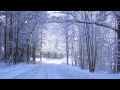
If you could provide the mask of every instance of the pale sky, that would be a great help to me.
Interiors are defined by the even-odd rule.
[[[60,13],[56,13],[61,11],[47,11],[50,15],[51,16],[57,16],[64,15]]]

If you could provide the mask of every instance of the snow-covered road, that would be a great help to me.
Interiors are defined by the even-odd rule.
[[[82,74],[77,74],[80,72],[74,71],[68,67],[65,67],[66,65],[62,63],[63,64],[59,64],[49,63],[51,64],[47,63],[42,63],[32,69],[15,77],[12,79],[85,79],[90,78],[86,75]]]
[[[3,65],[5,64],[0,63],[0,79],[120,79],[120,74],[105,74],[95,73],[91,73],[87,70],[82,70],[78,67],[76,66],[66,65],[66,60],[65,58],[63,59],[45,59],[41,62],[39,62],[39,58],[36,64],[28,63],[30,64],[26,63],[21,63],[17,65],[7,66]]]
[[[54,77],[59,78],[60,78],[58,74],[56,72],[57,65],[53,64],[47,64],[49,63],[45,64],[47,63],[42,63],[32,69],[15,77],[12,79],[43,79],[56,78]],[[55,74],[56,74],[56,75],[55,76]]]

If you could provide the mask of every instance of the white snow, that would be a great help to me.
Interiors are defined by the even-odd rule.
[[[17,65],[9,66],[7,66],[3,63],[1,63],[0,66],[0,79],[10,79],[20,74],[28,71],[33,68],[37,66],[38,64],[35,65],[31,64],[21,63]]]
[[[120,74],[103,74],[95,73],[91,73],[87,70],[82,70],[78,67],[76,66],[66,65],[66,58],[62,59],[46,59],[44,58],[42,62],[39,62],[39,59],[37,59],[37,63],[35,64],[19,63],[21,64],[9,66],[5,66],[5,64],[1,63],[0,64],[0,79],[120,79]]]

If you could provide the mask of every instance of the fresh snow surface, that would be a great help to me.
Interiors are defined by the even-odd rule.
[[[63,59],[43,59],[42,63],[41,61],[40,63],[38,58],[36,64],[33,64],[21,63],[17,65],[8,66],[4,65],[6,64],[0,63],[0,79],[120,79],[120,74],[105,74],[91,73],[87,70],[82,70],[78,67],[69,65],[66,65],[66,60],[65,58]],[[70,62],[69,62],[70,64],[72,63]]]

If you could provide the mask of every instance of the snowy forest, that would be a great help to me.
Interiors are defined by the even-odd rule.
[[[73,69],[77,69],[76,74],[79,75],[75,77],[79,79],[81,73],[77,73],[80,69],[85,75],[85,72],[96,75],[100,74],[111,75],[118,75],[118,78],[120,78],[120,22],[120,11],[0,11],[0,78],[5,78],[11,75],[7,72],[9,71],[12,72],[16,70],[11,71],[10,70],[10,68],[21,65],[22,69],[23,70],[31,65],[31,69],[36,67],[41,66],[38,68],[44,68],[43,72],[48,66],[48,70],[45,71],[49,73],[54,76],[53,78],[61,78],[56,76],[58,75],[53,75],[54,74],[50,72],[48,72],[53,70],[52,68],[56,62],[65,61],[61,63],[60,62],[59,70],[58,70],[61,75],[66,77],[67,79],[67,74],[71,74],[75,74],[75,71],[71,72],[69,71]],[[51,65],[45,66],[42,64],[40,64],[44,62],[44,63],[47,62],[47,64],[53,63],[53,66]],[[25,75],[21,74],[22,75],[21,79],[25,77]],[[66,71],[68,72],[66,75],[63,75]],[[21,62],[22,63],[26,64],[22,66]],[[8,76],[4,77],[6,73]],[[18,72],[16,71],[17,74],[20,70],[19,68]],[[13,77],[16,77],[20,74],[17,75]],[[25,67],[24,68],[25,65],[29,65]],[[73,77],[68,77],[68,78],[72,78]],[[31,74],[32,74],[32,70],[31,70]],[[4,71],[7,70],[6,72]],[[61,71],[64,70],[63,72]]]

